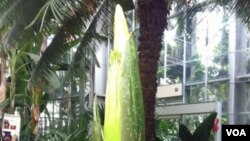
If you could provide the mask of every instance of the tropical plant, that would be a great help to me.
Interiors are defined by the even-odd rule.
[[[53,44],[49,45],[43,55],[48,57],[41,57],[38,65],[33,64],[31,77],[26,78],[30,80],[31,88],[36,85],[40,86],[42,81],[45,80],[44,87],[48,84],[54,84],[49,82],[49,74],[52,74],[54,70],[54,66],[60,67],[64,66],[60,63],[54,63],[61,59],[57,57],[71,47],[82,41],[81,48],[84,48],[85,43],[91,46],[90,42],[92,37],[100,37],[94,32],[96,23],[101,23],[96,25],[105,25],[104,27],[110,27],[103,23],[113,16],[105,16],[100,13],[110,13],[110,9],[104,11],[104,7],[112,5],[107,3],[107,1],[87,1],[79,0],[75,1],[69,0],[65,1],[59,0],[38,1],[26,0],[9,0],[11,1],[2,0],[0,3],[0,11],[1,19],[0,25],[1,47],[2,72],[1,91],[2,102],[5,98],[5,69],[5,60],[7,60],[7,54],[4,50],[9,47],[16,47],[21,48],[25,46],[30,48],[31,52],[39,54],[41,46],[51,34],[55,35],[53,39]],[[157,65],[151,65],[157,63],[158,56],[157,53],[160,47],[161,38],[163,30],[166,24],[166,14],[165,1],[138,0],[139,17],[141,22],[140,55],[140,67],[144,100],[145,105],[146,117],[148,140],[153,139],[154,102],[155,94],[157,85],[156,82],[156,72]],[[212,0],[203,4],[205,5],[213,1],[223,5],[228,5],[247,23],[249,23],[248,7],[250,5],[248,0],[237,0],[233,2],[226,0]],[[39,98],[43,93],[38,91],[38,92],[34,98],[39,102]],[[126,7],[128,1],[121,0],[123,7]],[[74,61],[76,65],[71,65],[76,67],[80,66]],[[77,56],[75,60],[82,61]],[[183,2],[191,2],[184,0],[179,0]],[[47,49],[54,47],[56,49]],[[53,59],[55,62],[49,62]],[[36,105],[37,101],[32,104]],[[158,25],[162,23],[162,27]],[[80,48],[78,52],[82,52]],[[45,60],[45,64],[41,62]]]
[[[177,139],[178,137],[178,133],[179,119],[163,119],[157,118],[155,119],[156,123],[156,135],[159,139],[160,140],[162,141],[170,139]]]
[[[113,1],[102,0],[90,1],[74,1],[70,0],[64,1],[59,0],[39,1],[40,2],[17,0],[12,0],[10,1],[0,1],[0,12],[1,18],[0,22],[1,40],[1,51],[2,61],[1,65],[4,66],[8,51],[10,47],[20,50],[24,50],[28,52],[25,57],[24,54],[26,71],[28,74],[24,80],[28,80],[28,92],[32,97],[31,102],[32,100],[31,112],[32,116],[30,124],[32,133],[38,126],[38,121],[40,114],[42,111],[39,106],[42,102],[42,96],[47,92],[52,93],[54,89],[58,88],[58,77],[56,72],[62,69],[67,70],[70,77],[66,77],[64,80],[75,81],[79,78],[84,85],[80,87],[82,92],[86,90],[88,80],[89,67],[90,59],[96,60],[94,55],[95,49],[100,41],[107,41],[108,37],[112,37],[110,33],[110,28],[112,24],[113,12],[115,2],[121,2],[127,10],[131,5],[131,1],[127,1],[125,2],[117,0]],[[62,62],[64,54],[74,47],[78,47],[71,62]],[[34,58],[38,59],[38,62],[30,61]],[[14,73],[17,67],[11,66]],[[50,38],[52,42],[47,45],[47,41]],[[5,88],[4,84],[5,80],[1,84],[2,88]],[[63,87],[68,84],[72,84],[64,82],[62,86]],[[2,71],[2,76],[5,76],[5,71]],[[1,94],[3,97],[3,101],[6,94]],[[13,100],[15,96],[14,93],[11,98]],[[6,70],[5,66],[0,68]],[[82,76],[87,79],[82,80]],[[14,92],[14,87],[12,87],[12,92]],[[14,60],[18,60],[22,58],[17,58]],[[12,103],[12,110],[13,112],[13,102]],[[12,81],[13,85],[16,82]],[[71,77],[72,79],[65,79]],[[3,93],[5,90],[1,89]],[[84,109],[83,107],[79,109]]]
[[[217,114],[218,113],[211,113],[195,130],[193,134],[189,131],[189,130],[184,124],[180,124],[179,129],[179,136],[181,140],[182,141],[209,141],[210,134],[212,129],[214,126],[215,121]]]

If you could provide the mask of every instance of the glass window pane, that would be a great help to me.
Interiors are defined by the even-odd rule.
[[[203,84],[199,84],[201,85],[187,86],[186,89],[187,100],[186,98],[187,103],[196,103],[205,102],[205,92],[206,88],[204,87],[205,85]]]
[[[215,56],[208,59],[211,59],[212,64],[208,64],[208,80],[215,79],[224,78],[228,77],[228,54],[224,55],[218,56]]]
[[[187,79],[186,77],[187,82],[193,82],[204,81],[205,77],[205,66],[200,62],[202,61],[198,60],[196,61],[188,62],[186,68],[186,75]]]
[[[224,81],[220,81],[220,82],[209,83],[208,85],[207,92],[207,101],[226,101],[228,98],[229,89],[229,85],[228,82]]]
[[[172,65],[167,67],[167,70],[166,75],[167,79],[166,80],[168,84],[172,84],[181,83],[183,80],[183,66],[179,64],[175,64],[177,65]]]
[[[236,65],[236,70],[237,76],[243,76],[249,74],[250,74],[250,50],[248,49],[246,50],[242,50],[236,53],[238,54],[236,54],[238,57]]]
[[[191,132],[192,133],[196,130],[194,129],[198,129],[197,128],[204,120],[208,115],[209,117],[209,114],[200,114],[196,115],[184,115],[183,118],[184,123]]]
[[[179,63],[177,62],[182,62],[183,58],[184,48],[182,39],[178,39],[176,38],[174,43],[173,45],[167,44],[167,60],[168,64]]]
[[[241,124],[241,123],[243,124],[250,123],[250,82],[248,81],[246,82],[242,82],[238,84],[238,87],[236,95],[235,107],[238,112],[238,118],[236,120],[237,123]]]
[[[161,106],[170,105],[183,103],[183,97],[181,96],[178,96],[174,97],[164,98],[158,99],[160,98],[156,99],[156,106]]]

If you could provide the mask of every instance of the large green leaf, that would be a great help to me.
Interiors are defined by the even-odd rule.
[[[193,134],[194,140],[195,141],[208,141],[209,139],[209,137],[211,133],[212,127],[213,129],[215,119],[217,115],[217,113],[213,113],[209,115],[197,128]]]
[[[181,124],[179,127],[179,136],[181,140],[182,141],[193,141],[193,135],[192,134],[185,125]]]

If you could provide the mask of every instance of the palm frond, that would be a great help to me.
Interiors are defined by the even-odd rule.
[[[238,0],[234,1],[234,2],[232,6],[233,11],[235,12],[238,18],[241,18],[239,19],[250,27],[250,14],[249,16],[250,10],[250,1],[248,0]]]
[[[66,18],[72,17],[75,13],[76,10],[77,12],[77,9],[74,5],[74,1],[70,0],[67,1],[63,0],[48,0],[39,11],[31,23],[25,27],[26,29],[31,27],[32,26],[38,21],[40,24],[41,22],[40,31],[42,28],[45,21],[46,23],[45,18],[46,16],[53,15],[54,19],[58,21],[59,23],[63,21]],[[38,20],[39,19],[41,20]]]
[[[83,36],[83,32],[82,29],[84,29],[84,27],[89,21],[93,21],[93,18],[84,20],[79,16],[84,16],[86,17],[88,15],[83,15],[76,13],[77,17],[73,17],[66,22],[66,23],[61,26],[61,28],[52,40],[51,44],[48,46],[40,59],[36,67],[33,72],[29,82],[30,82],[29,85],[30,89],[34,85],[39,85],[42,83],[53,85],[49,83],[50,81],[51,75],[53,75],[55,70],[53,70],[53,66],[61,63],[61,60],[63,60],[63,56],[62,55],[64,54],[71,48],[77,44],[78,40]],[[94,27],[90,27],[93,28],[88,31],[95,29]],[[88,32],[84,34],[84,36],[87,35]],[[86,36],[90,40],[92,39]]]
[[[114,17],[114,7],[115,3],[105,0],[99,8],[99,9],[94,18],[93,17],[93,22],[97,25],[89,28],[94,28],[96,33],[98,33],[98,36],[100,36],[108,38],[113,38],[113,28],[112,28]]]
[[[88,67],[90,63],[90,62],[87,61],[92,58],[93,60],[94,58],[97,65],[97,60],[95,56],[95,48],[98,47],[98,43],[103,40],[100,40],[100,37],[104,37],[103,39],[106,37],[106,42],[108,36],[112,36],[112,25],[114,10],[114,3],[109,3],[109,1],[105,0],[99,7],[92,20],[85,32],[84,36],[81,41],[80,45],[79,45],[70,65],[69,69],[67,73],[69,76],[76,75],[85,75],[81,77],[86,77],[86,74],[82,73],[84,72],[88,72]],[[84,62],[87,64],[82,64]]]
[[[1,17],[0,22],[1,28],[6,28],[7,26],[9,30],[7,32],[4,43],[5,47],[13,46],[17,45],[15,44],[20,41],[24,32],[24,28],[34,17],[40,8],[43,4],[43,1],[35,2],[31,0],[25,0],[27,1],[22,0],[18,0],[11,3],[6,4],[6,6],[7,10],[5,11]],[[36,31],[35,28],[34,28],[32,33]],[[9,7],[7,6],[10,5]]]
[[[79,6],[79,1],[68,0],[68,1],[57,0],[41,1],[23,0],[19,0],[13,1],[13,0],[6,3],[1,3],[1,6],[6,9],[0,13],[1,16],[0,21],[1,28],[8,26],[9,28],[5,42],[5,46],[15,46],[18,41],[18,43],[22,42],[24,43],[32,39],[41,39],[44,37],[57,33],[61,26],[71,18],[72,18],[78,10],[80,14],[83,10],[80,12],[81,8],[84,8]],[[44,25],[46,28],[41,29]],[[87,4],[81,4],[85,6]],[[88,3],[84,1],[83,3]],[[86,11],[85,9],[85,13],[87,13]],[[87,15],[91,15],[90,13]]]
[[[26,28],[24,32],[26,33],[22,34],[27,36],[22,36],[24,41],[31,40],[30,36],[31,37],[34,37],[35,42],[39,42],[39,40],[45,37],[46,38],[50,36],[59,32],[60,28],[64,28],[64,27],[68,22],[67,31],[70,31],[70,33],[66,33],[64,34],[69,34],[68,37],[76,39],[83,35],[82,29],[86,28],[89,23],[90,19],[91,21],[91,16],[96,9],[97,9],[98,1],[91,1],[69,0],[62,5],[62,1],[60,0],[50,0],[49,3],[46,3],[39,12],[41,12],[36,15],[36,19],[34,19]],[[49,8],[50,9],[44,11],[48,6]],[[70,25],[70,21],[72,24],[73,26]],[[76,18],[80,18],[77,21]]]
[[[198,12],[200,12],[204,11],[208,9],[212,9],[216,7],[218,5],[217,0],[211,0],[199,2],[188,3],[187,1],[180,0],[172,3],[173,5],[177,5],[176,6],[174,11],[176,11],[167,18],[169,19],[176,18],[177,20],[177,27],[178,25],[177,32],[178,34],[182,33],[184,29],[184,24],[187,24],[189,28],[189,24],[191,26],[193,23],[193,19]],[[192,32],[191,30],[190,33]]]
[[[51,85],[53,84],[50,84],[50,79],[52,75],[55,75],[52,69],[52,65],[54,64],[58,64],[62,59],[62,55],[69,50],[72,46],[70,46],[70,43],[67,43],[65,42],[66,34],[65,34],[67,30],[64,28],[62,28],[55,36],[52,41],[50,45],[48,46],[43,54],[40,59],[37,65],[34,69],[29,81],[29,87],[31,88],[36,85],[46,84],[46,83]],[[66,27],[69,25],[67,24],[71,24],[70,20],[65,26]]]
[[[3,27],[10,26],[9,30],[6,35],[4,45],[7,47],[16,47],[17,44],[19,48],[26,47],[32,48],[41,46],[46,38],[52,34],[56,34],[52,41],[52,42],[45,51],[43,55],[40,59],[29,80],[29,88],[35,85],[48,84],[49,80],[54,73],[53,66],[58,64],[62,59],[62,55],[72,47],[73,42],[80,42],[77,40],[82,40],[79,46],[79,53],[76,53],[74,63],[77,64],[78,59],[81,60],[82,52],[82,48],[91,48],[90,53],[94,55],[94,51],[93,47],[97,47],[99,39],[105,39],[105,37],[112,35],[110,31],[111,30],[113,10],[110,5],[113,1],[101,0],[91,1],[69,0],[65,1],[61,0],[38,1],[26,0],[12,0],[8,1],[4,1],[0,2],[0,6],[5,8],[4,16],[1,17],[1,22]],[[122,2],[125,4],[124,0],[116,0],[116,2]],[[68,41],[64,40],[67,38],[71,39]],[[94,43],[92,39],[95,39]]]
[[[13,23],[17,17],[15,14],[18,9],[19,8],[22,1],[23,0],[11,0],[9,1],[1,1],[0,4],[0,12],[1,16],[0,21],[0,28],[2,28],[4,26],[13,24]]]

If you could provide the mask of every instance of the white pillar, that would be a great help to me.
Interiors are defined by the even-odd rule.
[[[219,121],[218,127],[219,127],[217,132],[216,135],[216,140],[214,141],[221,141],[222,133],[221,135],[222,129],[222,125],[221,127],[222,123],[221,124],[222,120],[222,103],[221,102],[217,102],[216,105],[217,119],[218,117]]]
[[[236,70],[235,72],[236,66],[236,55],[237,39],[238,41],[237,34],[237,22],[235,16],[231,16],[233,17],[230,17],[230,21],[231,21],[229,25],[229,53],[228,57],[229,63],[229,88],[228,105],[228,123],[230,124],[234,124],[235,122],[235,86]]]

